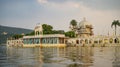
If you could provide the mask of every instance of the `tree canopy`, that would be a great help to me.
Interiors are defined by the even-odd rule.
[[[77,21],[73,19],[73,21],[72,19],[70,23],[72,26],[76,26],[77,25]]]
[[[64,30],[53,30],[53,27],[52,26],[47,24],[43,24],[42,26],[43,30],[43,34],[64,34],[65,33]],[[33,31],[30,33],[26,34],[26,36],[35,35],[35,32]]]
[[[72,38],[75,37],[75,32],[73,31],[67,31],[69,32],[65,32],[65,36]]]
[[[116,34],[117,26],[120,26],[120,24],[119,20],[114,20],[111,25],[112,28],[114,25],[115,29],[115,36]]]
[[[53,30],[53,27],[52,26],[47,24],[43,24],[42,26],[43,28],[43,34],[65,34],[65,36],[73,38],[74,36],[75,38],[75,32],[74,31],[70,31],[64,32],[64,30]],[[12,37],[16,39],[23,37],[23,35],[17,34]],[[30,36],[35,35],[35,31],[30,32],[32,33],[25,34],[26,36]]]
[[[44,24],[42,25],[43,29],[43,34],[51,34],[52,32],[53,27],[50,25]]]
[[[26,36],[36,35],[35,34],[35,32],[33,31],[30,33],[26,34]]]
[[[12,36],[12,38],[17,39],[22,38],[24,36],[20,34],[16,34]]]
[[[52,30],[52,34],[64,34],[65,33],[64,30]]]

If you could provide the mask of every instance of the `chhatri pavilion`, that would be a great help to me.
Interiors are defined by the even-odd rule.
[[[93,30],[92,32],[93,27],[92,24],[87,21],[86,21],[85,17],[78,25],[73,27],[74,26],[70,25],[70,30],[75,32],[77,37],[83,38],[92,36],[93,34]]]
[[[11,45],[15,46],[30,47],[65,47],[66,45],[67,39],[64,34],[51,34],[43,35],[43,31],[42,26],[41,24],[37,24],[35,27],[34,32],[35,30],[35,35],[29,36],[23,36],[23,38],[19,39],[11,40],[7,40],[8,47],[10,45],[11,47]]]

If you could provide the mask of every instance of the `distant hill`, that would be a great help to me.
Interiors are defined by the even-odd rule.
[[[5,43],[7,38],[15,34],[26,34],[32,32],[33,30],[21,28],[12,27],[4,26],[0,25],[0,44]]]

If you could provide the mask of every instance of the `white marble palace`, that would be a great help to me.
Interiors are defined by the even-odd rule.
[[[74,26],[70,25],[70,30],[75,32],[77,37],[82,38],[84,38],[89,37],[93,35],[93,30],[92,32],[93,27],[92,24],[87,21],[86,21],[85,17],[77,26]]]
[[[34,31],[35,31],[35,35],[31,36],[23,36],[23,38],[17,39],[13,39],[7,40],[7,46],[15,46],[30,47],[56,47],[54,46],[61,47],[65,47],[66,46],[67,38],[66,39],[65,35],[61,34],[55,34],[43,35],[43,31],[42,26],[43,25],[40,24],[36,25]]]
[[[120,45],[120,36],[114,36],[116,35],[111,36],[107,36],[101,35],[95,36],[92,30],[93,28],[92,24],[89,22],[84,18],[80,23],[79,22],[77,26],[74,26],[70,25],[70,27],[69,27],[71,31],[74,31],[76,35],[76,38],[72,38],[68,39],[68,43],[71,45],[84,46],[114,46],[118,44]]]
[[[94,35],[92,30],[93,28],[92,24],[89,22],[84,18],[81,22],[76,25],[78,26],[74,26],[70,25],[70,30],[74,31],[76,35],[76,38],[69,38],[64,36],[66,35],[62,34],[55,34],[43,35],[43,31],[42,26],[41,24],[36,25],[34,31],[35,31],[35,35],[31,36],[23,36],[23,38],[17,39],[11,39],[7,40],[7,46],[15,46],[30,47],[34,47],[38,46],[43,47],[49,47],[53,46],[51,47],[56,46],[60,47],[71,46],[116,46],[120,45],[120,36],[114,36],[116,35],[110,36],[111,35],[107,36],[100,35],[96,36]]]

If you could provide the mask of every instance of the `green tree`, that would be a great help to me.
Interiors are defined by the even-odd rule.
[[[42,25],[43,29],[43,34],[52,34],[52,29],[54,28],[50,25],[44,24]]]
[[[76,26],[77,24],[76,20],[73,19],[70,23],[72,26]]]
[[[75,32],[73,31],[67,31],[69,32],[65,32],[65,36],[73,38],[74,36],[75,38]]]
[[[64,34],[65,33],[64,30],[54,30],[53,29],[52,34]]]
[[[53,27],[52,26],[47,24],[43,24],[42,26],[43,30],[43,34],[64,34],[64,30],[53,30]],[[26,34],[26,36],[36,35],[35,34],[35,32],[33,31],[30,33]]]
[[[16,34],[12,36],[12,38],[17,39],[22,38],[24,36],[20,34]]]
[[[36,35],[35,34],[35,32],[33,31],[30,33],[26,34],[26,36]]]
[[[112,28],[114,25],[115,29],[115,36],[116,34],[117,26],[120,26],[120,24],[119,20],[114,20],[111,25]]]

